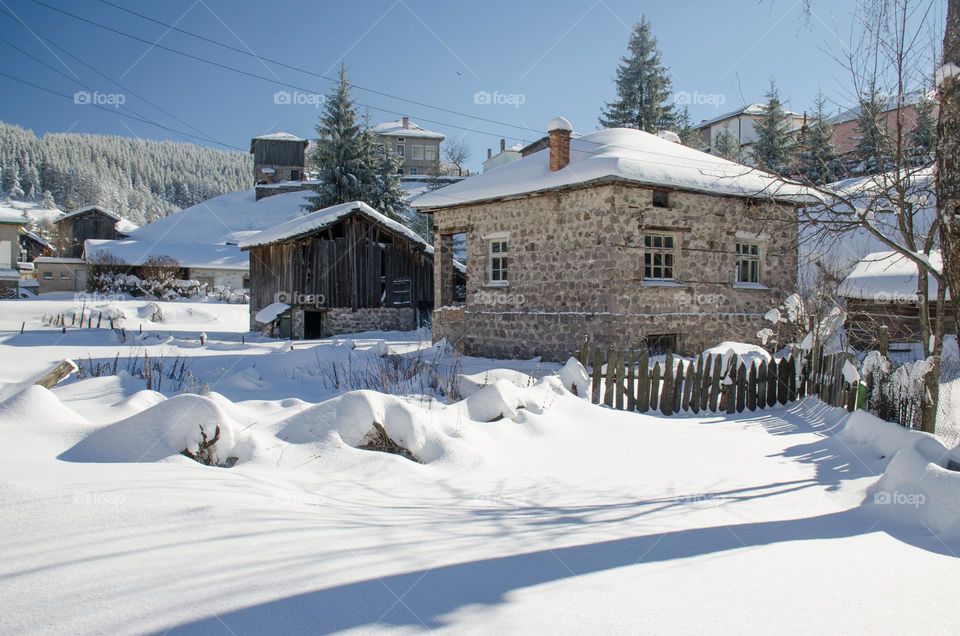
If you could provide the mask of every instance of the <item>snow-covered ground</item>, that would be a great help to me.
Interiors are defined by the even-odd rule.
[[[72,298],[0,302],[0,517],[0,633],[245,633],[414,632],[436,628],[449,633],[800,632],[917,633],[956,630],[954,582],[960,572],[960,475],[936,466],[949,454],[938,441],[859,414],[851,417],[813,401],[735,417],[653,417],[594,407],[565,390],[556,365],[461,358],[423,341],[427,334],[370,334],[292,345],[247,334],[247,306],[210,303],[160,303],[162,322],[146,301],[120,301],[98,308],[123,318],[127,342],[109,330],[44,327],[42,318],[72,308]],[[468,373],[459,403],[411,395],[434,391],[425,384],[395,382],[398,395],[344,389],[368,380],[385,351],[438,365],[441,380]],[[28,382],[66,355],[99,369],[117,359],[121,374],[69,380],[49,392]],[[175,377],[155,391],[127,367],[147,354],[148,359],[183,364],[197,394],[179,395]],[[178,453],[220,426],[218,462],[237,457],[233,468],[204,467]],[[359,449],[374,420],[423,462]]]

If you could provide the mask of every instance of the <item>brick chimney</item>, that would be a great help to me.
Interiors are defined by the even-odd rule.
[[[501,138],[500,141],[500,151],[501,153],[505,152],[505,139]]]
[[[492,150],[493,149],[489,148],[487,150],[487,158],[488,160],[492,158]]]
[[[557,171],[568,165],[570,160],[570,142],[572,126],[568,120],[562,117],[556,117],[548,122],[547,129],[549,137],[550,171]]]
[[[403,129],[408,129],[409,127],[409,117],[407,116],[402,116],[402,121],[401,119]]]

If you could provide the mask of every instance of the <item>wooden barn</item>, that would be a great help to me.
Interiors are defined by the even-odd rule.
[[[296,339],[314,339],[338,334],[375,330],[412,330],[428,318],[433,304],[433,251],[431,246],[414,232],[362,202],[352,202],[326,208],[280,224],[241,243],[240,248],[250,253],[250,308],[252,329],[269,330],[275,335]]]
[[[920,299],[918,291],[918,269],[915,263],[897,252],[886,251],[867,254],[839,285],[838,294],[845,299],[847,314],[847,333],[851,345],[864,350],[875,348],[882,342],[888,342],[890,352],[914,352],[916,356],[922,357],[923,332],[920,315],[920,302],[926,300],[931,321],[937,320],[936,298],[938,287],[934,277],[929,278],[929,299]],[[945,333],[955,333],[957,320],[947,291],[943,318]],[[940,250],[934,250],[928,258],[937,266],[943,266]]]
[[[74,210],[60,217],[55,221],[58,235],[57,244],[60,257],[78,258],[83,256],[84,241],[91,239],[109,239],[113,240],[125,238],[125,231],[136,227],[127,220],[116,214],[99,206],[93,205]]]

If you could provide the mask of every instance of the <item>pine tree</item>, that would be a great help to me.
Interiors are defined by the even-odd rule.
[[[15,198],[23,198],[25,194],[20,183],[19,169],[17,163],[11,163],[6,170],[4,176],[4,190],[6,195]]]
[[[400,160],[390,150],[377,148],[369,125],[360,123],[350,93],[350,87],[344,67],[341,66],[338,84],[325,101],[325,111],[316,127],[317,137],[312,159],[319,171],[319,185],[315,187],[316,195],[310,198],[311,209],[317,210],[333,205],[360,200],[399,221],[405,195],[397,175]]]
[[[44,190],[40,200],[40,207],[44,209],[52,209],[56,208],[56,204],[52,195],[49,190]]]
[[[650,22],[644,16],[634,27],[628,45],[628,54],[622,58],[616,74],[617,99],[607,104],[600,118],[600,125],[607,128],[618,127],[634,128],[652,133],[665,129],[671,129],[676,122],[672,104],[668,103],[671,92],[671,85],[668,68],[663,65],[656,38],[652,35]]]
[[[857,129],[858,139],[854,154],[859,163],[859,170],[868,174],[875,174],[884,170],[889,166],[891,153],[890,140],[881,121],[881,116],[884,111],[884,101],[875,86],[871,85],[861,96],[857,121]]]
[[[830,183],[838,180],[842,177],[843,167],[832,140],[833,134],[832,124],[828,123],[825,106],[826,102],[822,94],[818,94],[814,104],[814,112],[808,122],[799,158],[798,170],[803,177],[811,183],[820,184]]]
[[[712,146],[712,151],[716,154],[732,161],[741,161],[741,152],[740,145],[736,137],[730,131],[729,126],[725,126],[715,137]]]
[[[771,80],[770,87],[766,95],[767,101],[764,114],[756,127],[757,137],[753,150],[753,158],[760,168],[783,175],[789,171],[792,158],[792,145],[788,116],[782,106],[779,93],[774,80]]]
[[[674,125],[676,134],[680,137],[681,143],[686,146],[699,149],[703,146],[703,142],[700,136],[698,129],[693,126],[692,120],[689,114],[689,110],[687,106],[683,106],[683,108],[676,112]]]
[[[913,128],[908,136],[911,147],[911,154],[919,161],[924,162],[935,156],[936,148],[937,126],[934,114],[935,102],[925,93],[915,105],[916,117]]]

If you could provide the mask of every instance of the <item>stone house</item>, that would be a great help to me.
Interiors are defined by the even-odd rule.
[[[588,339],[595,344],[643,347],[655,352],[668,348],[688,355],[725,340],[756,342],[756,332],[764,327],[764,314],[795,289],[797,281],[797,204],[807,192],[773,176],[638,130],[616,129],[596,131],[571,140],[569,122],[559,117],[549,123],[549,149],[420,197],[413,205],[434,216],[436,251],[433,339],[447,338],[466,354],[506,358],[538,356],[562,361]],[[466,294],[458,298],[452,280],[454,246],[466,243]]]
[[[371,330],[411,330],[417,328],[433,305],[433,251],[431,246],[414,232],[359,201],[333,206],[289,220],[257,234],[240,243],[239,248],[250,253],[250,304],[251,330],[270,330],[273,335],[296,339],[312,339]]]
[[[405,175],[437,175],[440,167],[440,143],[446,138],[443,134],[427,130],[413,122],[406,115],[400,119],[378,124],[373,127],[376,143],[391,149],[403,160],[398,174]]]

